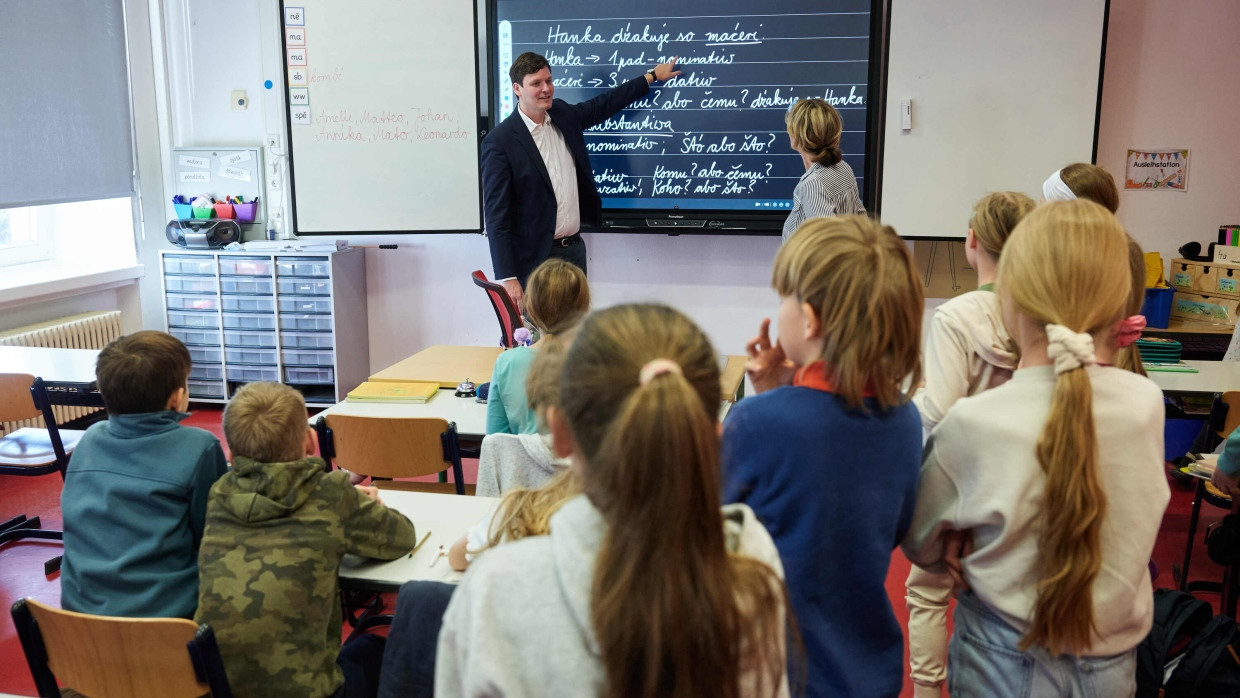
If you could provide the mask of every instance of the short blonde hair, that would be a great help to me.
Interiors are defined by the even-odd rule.
[[[891,227],[885,226],[863,215],[819,217],[806,221],[780,249],[775,259],[772,285],[779,294],[809,304],[820,319],[824,341],[822,359],[826,364],[827,377],[850,406],[864,410],[863,395],[871,390],[881,409],[888,409],[910,399],[902,387],[919,385],[921,373],[920,350],[923,293],[908,248]]]
[[[985,196],[975,204],[970,224],[975,238],[983,250],[996,260],[1000,258],[1003,247],[1012,231],[1024,216],[1034,209],[1037,204],[1029,196],[1016,192],[993,192]]]
[[[531,322],[542,332],[548,334],[557,334],[576,324],[589,310],[590,296],[586,275],[579,267],[562,259],[550,258],[535,268],[527,279],[525,293],[525,306]]]
[[[828,167],[835,165],[842,160],[842,153],[839,147],[843,129],[842,117],[834,107],[823,99],[816,98],[800,99],[791,106],[785,116],[787,131],[795,147],[804,152],[814,161]]]
[[[263,463],[296,461],[303,458],[308,421],[304,398],[297,390],[283,384],[271,382],[255,382],[240,387],[224,410],[223,429],[232,456],[243,456]]]

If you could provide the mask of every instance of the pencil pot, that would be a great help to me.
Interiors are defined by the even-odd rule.
[[[1170,288],[1146,288],[1145,293],[1145,300],[1140,313],[1146,317],[1147,326],[1154,328],[1168,328],[1174,291]]]
[[[191,207],[192,209],[193,218],[198,219],[206,219],[211,218],[214,211],[213,207]]]
[[[238,203],[232,205],[236,220],[242,223],[251,223],[255,221],[257,203],[252,201],[247,203]]]
[[[175,213],[177,219],[182,220],[190,219],[194,217],[193,212],[193,207],[188,204],[173,204]]]
[[[234,218],[234,208],[233,204],[227,203],[216,203],[214,206],[214,217],[222,219],[230,219]]]

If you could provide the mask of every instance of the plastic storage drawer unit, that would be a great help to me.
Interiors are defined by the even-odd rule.
[[[279,317],[279,326],[282,331],[302,331],[331,332],[333,328],[331,315],[317,315],[303,314],[281,313]]]
[[[329,367],[333,365],[333,351],[283,349],[281,353],[284,364],[290,366],[327,366]]]
[[[291,332],[281,332],[281,348],[320,349],[332,350],[334,344],[332,335],[323,333]]]
[[[330,368],[320,368],[286,367],[285,374],[288,383],[309,384],[330,384],[334,382],[334,371]]]
[[[235,348],[231,347],[225,350],[225,354],[227,361],[230,365],[235,363],[250,364],[261,364],[274,366],[277,361],[277,352],[273,349],[257,349]]]
[[[244,366],[230,365],[228,368],[228,379],[231,381],[250,382],[255,381],[268,381],[277,382],[279,379],[279,370],[273,366]]]
[[[203,381],[190,379],[188,382],[188,390],[190,397],[213,398],[222,398],[225,396],[224,385],[223,381]]]
[[[237,330],[225,330],[224,335],[224,345],[231,347],[245,347],[276,348],[276,334],[272,332]]]
[[[224,359],[223,351],[216,346],[208,347],[189,346],[189,350],[191,357],[192,363],[221,363]]]
[[[198,293],[215,294],[218,290],[216,279],[212,277],[170,276],[165,276],[165,290],[170,292],[187,293]]]
[[[165,273],[172,274],[185,274],[211,276],[215,275],[215,261],[213,257],[165,255],[163,264]]]
[[[332,313],[332,304],[329,298],[288,297],[282,294],[278,301],[278,308],[281,313],[328,314]]]
[[[220,325],[219,315],[214,312],[199,312],[168,310],[168,323],[170,327],[191,327],[196,328],[219,329]]]
[[[190,310],[213,311],[219,309],[219,302],[215,296],[192,295],[186,295],[171,293],[165,294],[168,309],[183,310]]]
[[[218,330],[201,330],[186,328],[170,328],[170,334],[179,339],[186,345],[218,346],[220,342],[220,334]]]
[[[269,278],[261,277],[243,277],[237,276],[229,277],[221,276],[221,291],[225,294],[250,295],[272,295],[274,291],[273,283]]]
[[[223,296],[221,300],[223,311],[239,312],[266,313],[274,312],[276,306],[275,299],[269,296],[250,297],[240,296]]]
[[[221,275],[271,276],[271,258],[265,257],[220,256],[220,271]]]
[[[279,291],[281,295],[326,296],[331,296],[331,282],[326,280],[307,279],[287,277],[278,279]]]
[[[275,316],[270,314],[236,313],[223,312],[223,329],[250,330],[275,330],[276,326]]]
[[[277,276],[284,276],[311,277],[326,278],[330,276],[330,261],[326,258],[277,258]]]
[[[189,379],[204,380],[222,380],[224,377],[222,365],[216,364],[206,364],[194,363],[191,368]]]

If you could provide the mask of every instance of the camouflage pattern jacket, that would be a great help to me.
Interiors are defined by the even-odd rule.
[[[348,483],[348,472],[327,472],[319,457],[284,463],[262,463],[237,455],[231,471],[215,483],[210,492],[199,558],[200,587],[196,622],[212,625],[235,696],[330,696],[344,681],[336,662],[341,642],[342,619],[337,578],[341,557],[346,553],[391,560],[409,552],[416,542],[413,524],[403,515],[372,500]]]

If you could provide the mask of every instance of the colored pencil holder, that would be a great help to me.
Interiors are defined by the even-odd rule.
[[[234,211],[233,204],[225,203],[216,203],[214,206],[214,217],[221,219],[230,219],[234,218]]]
[[[232,206],[237,221],[244,223],[251,223],[255,221],[257,202],[253,202],[233,204]]]
[[[213,208],[199,207],[191,207],[194,219],[204,219],[211,218],[214,211]]]
[[[181,220],[189,219],[193,218],[193,207],[188,204],[173,204],[176,217]]]

